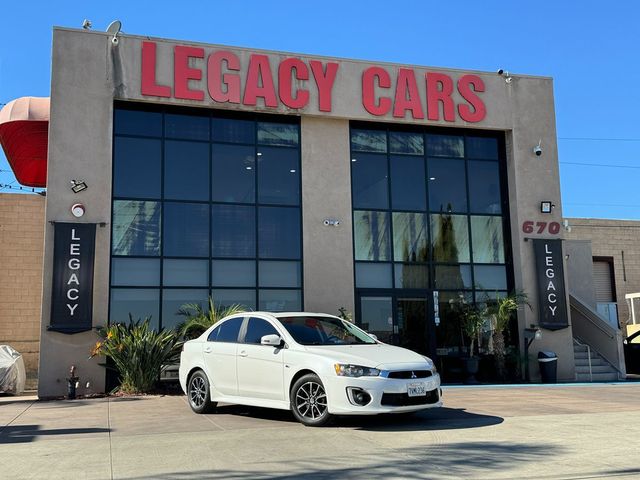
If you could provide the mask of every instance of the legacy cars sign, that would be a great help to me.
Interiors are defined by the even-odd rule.
[[[92,324],[93,277],[95,250],[95,236],[96,224],[55,223],[54,256],[51,317],[49,330],[58,331],[66,333],[74,333],[91,330]]]
[[[538,284],[538,291],[540,315],[540,326],[547,329],[555,330],[568,327],[568,320],[564,279],[562,248],[562,240],[534,239],[534,246]]]
[[[143,96],[161,97],[204,102],[207,97],[217,103],[226,103],[253,107],[257,105],[272,109],[285,108],[303,111],[314,97],[319,112],[332,112],[334,104],[334,87],[341,71],[341,62],[293,57],[278,57],[255,53],[240,55],[228,50],[206,50],[202,47],[174,45],[172,55],[159,56],[156,42],[143,41],[141,49],[141,92]],[[409,67],[373,66],[362,65],[360,90],[362,107],[371,116],[383,116],[391,113],[394,118],[453,122],[460,120],[471,123],[481,122],[486,117],[486,108],[480,94],[486,90],[483,80],[475,74],[463,74],[455,79],[446,73],[425,71]],[[159,68],[169,68],[173,73],[171,81],[158,81]]]

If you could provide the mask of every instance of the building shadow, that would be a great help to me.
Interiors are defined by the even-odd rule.
[[[0,429],[0,444],[24,443],[28,443],[32,442],[39,437],[46,436],[57,436],[70,435],[85,434],[106,433],[110,432],[110,428],[66,428],[42,430],[40,425],[10,425]]]
[[[411,478],[416,479],[482,477],[491,478],[492,472],[500,472],[506,469],[521,469],[532,463],[539,462],[565,452],[563,447],[534,443],[518,443],[490,442],[463,442],[398,449],[388,449],[376,456],[374,451],[367,454],[336,455],[300,460],[286,460],[287,472],[273,472],[273,464],[268,465],[264,462],[253,464],[255,470],[231,469],[205,471],[165,473],[161,475],[134,477],[138,480],[162,477],[166,479],[179,480],[201,479],[208,480],[230,480],[250,478],[257,480],[290,480],[304,478],[308,480],[331,479],[350,479],[385,480],[389,478]]]

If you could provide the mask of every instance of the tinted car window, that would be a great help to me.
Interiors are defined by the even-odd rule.
[[[262,336],[273,334],[278,334],[277,330],[268,322],[265,320],[257,318],[250,318],[245,336],[245,343],[252,344],[260,344]]]
[[[226,321],[214,329],[208,337],[208,341],[221,342],[237,342],[239,332],[244,318],[238,317],[240,318],[234,318]]]

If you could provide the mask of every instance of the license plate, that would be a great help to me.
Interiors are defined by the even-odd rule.
[[[407,392],[409,397],[424,396],[426,395],[425,383],[412,383],[407,385]]]

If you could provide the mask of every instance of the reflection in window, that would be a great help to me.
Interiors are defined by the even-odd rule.
[[[212,144],[212,201],[244,203],[253,203],[255,199],[255,151],[254,147],[234,145]]]
[[[164,243],[163,250],[164,255],[170,256],[195,257],[207,257],[209,249],[209,204],[194,204],[165,202],[163,234]]]
[[[261,310],[274,312],[279,311],[284,311],[293,312],[301,310],[301,295],[300,290],[259,290],[259,309]]]
[[[300,200],[300,181],[299,154],[297,149],[261,147],[258,152],[257,160],[258,166],[258,202],[264,204],[298,205]]]
[[[353,186],[352,195],[354,208],[388,208],[388,170],[387,157],[383,155],[363,154],[354,154],[351,161],[352,167],[352,182]]]
[[[159,289],[127,289],[115,288],[111,290],[110,313],[110,323],[129,323],[130,314],[133,321],[143,320],[150,317],[150,326],[155,329],[159,328]]]
[[[212,141],[219,142],[255,144],[255,123],[250,120],[242,120],[222,118],[212,118]]]
[[[351,132],[351,147],[353,151],[368,152],[375,152],[386,153],[387,149],[387,139],[385,131],[365,130],[361,130],[353,129]]]
[[[426,215],[421,213],[411,213],[393,212],[393,238],[394,260],[404,262],[426,262],[428,257],[427,234],[427,224]]]
[[[269,258],[298,259],[301,257],[300,218],[300,212],[299,208],[280,207],[259,207],[258,226],[258,252],[260,258]]]
[[[462,264],[458,265],[435,265],[435,289],[450,289],[455,290],[468,289],[472,289],[471,266],[467,264]]]
[[[209,117],[205,116],[170,114],[165,114],[165,137],[170,138],[193,140],[209,140],[209,132],[210,128],[209,121]]]
[[[426,187],[424,157],[392,155],[390,156],[391,170],[391,178],[392,208],[396,210],[426,210]]]
[[[436,339],[440,354],[444,356],[457,356],[462,354],[467,341],[463,334],[460,322],[461,318],[459,313],[456,309],[456,304],[461,301],[460,296],[468,303],[473,303],[473,298],[470,292],[465,293],[440,291],[439,294],[439,314],[440,322],[436,329]]]
[[[290,146],[298,146],[298,129],[297,125],[283,123],[261,122],[257,122],[257,140],[259,144],[269,145]]]
[[[149,136],[160,137],[162,134],[162,114],[158,112],[149,112],[116,108],[114,112],[114,134]]]
[[[158,256],[160,252],[160,202],[155,202],[117,200],[113,201],[113,232],[112,255],[131,255]]]
[[[385,261],[391,259],[390,250],[389,215],[387,212],[368,211],[361,211],[355,210],[354,215],[355,260],[364,260]]]
[[[361,288],[392,288],[392,282],[391,263],[372,263],[356,262],[355,268],[356,280],[356,287]]]
[[[430,156],[459,157],[464,157],[464,138],[461,136],[437,135],[427,135],[427,155]]]
[[[220,287],[255,287],[256,283],[256,264],[255,260],[212,260],[212,285]]]
[[[178,259],[165,259],[163,263],[163,284],[166,286],[208,286],[208,260]]]
[[[476,265],[474,268],[474,272],[475,288],[479,289],[494,290],[506,290],[507,288],[506,273],[505,266],[481,265]]]
[[[394,263],[395,287],[396,288],[421,289],[428,288],[428,269],[427,265],[407,263]]]
[[[432,238],[431,242],[432,252],[432,258],[435,262],[458,263],[466,263],[470,261],[467,216],[459,215],[437,214],[431,214],[431,228]]]
[[[161,141],[153,139],[116,137],[114,143],[113,195],[119,197],[142,198],[160,198],[161,186]]]
[[[217,257],[256,257],[255,211],[255,207],[251,206],[225,205],[212,205],[212,256]]]
[[[424,155],[424,139],[423,134],[402,132],[389,132],[389,149],[390,153],[394,153],[418,155]]]
[[[504,263],[505,259],[504,254],[504,246],[503,237],[502,218],[497,216],[471,216],[471,229],[473,245],[473,257],[474,263]]]
[[[488,137],[466,137],[466,154],[468,158],[487,159],[498,159],[498,142],[496,138]]]
[[[112,285],[121,286],[158,286],[160,283],[160,260],[152,258],[112,258],[111,279]]]
[[[162,296],[162,324],[163,328],[174,328],[180,323],[185,321],[185,316],[177,314],[183,305],[188,304],[199,305],[204,311],[208,311],[208,298],[209,292],[205,289],[164,289]]]
[[[392,297],[361,297],[360,302],[361,322],[361,326],[364,330],[377,336],[379,340],[383,342],[392,343],[393,337],[393,328]]]
[[[468,161],[470,209],[472,213],[488,213],[497,214],[501,213],[501,198],[500,189],[499,166],[497,162],[477,161]]]
[[[165,141],[164,197],[170,199],[209,201],[209,145],[205,143],[178,141]]]
[[[259,265],[259,287],[301,287],[301,273],[300,262],[284,261],[261,261]]]
[[[268,322],[265,320],[257,318],[250,318],[247,326],[247,330],[245,334],[244,343],[251,344],[256,344],[260,346],[262,337],[268,335],[279,335],[278,331]]]
[[[467,199],[466,182],[465,163],[463,160],[447,159],[429,159],[428,164],[428,169],[429,181],[428,185],[429,193],[429,206],[431,211],[436,212],[467,212]]]
[[[256,310],[256,290],[250,289],[212,289],[212,297],[217,308],[227,308],[235,305],[239,305],[248,310]]]

